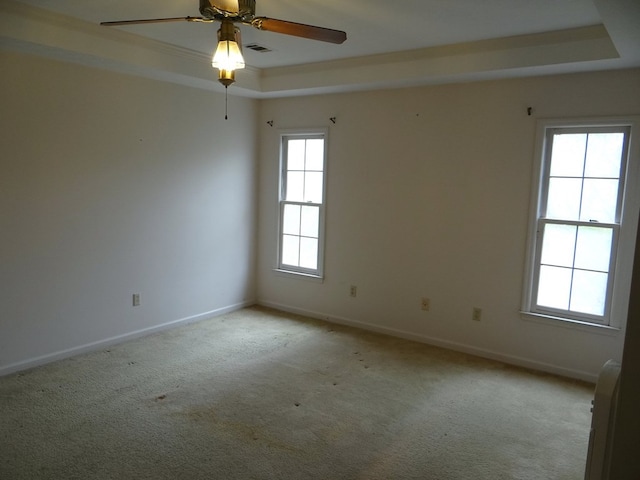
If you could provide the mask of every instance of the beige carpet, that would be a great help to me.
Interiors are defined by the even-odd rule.
[[[589,434],[592,386],[548,375],[538,374],[442,349],[259,308],[252,308],[9,376],[0,378],[0,478],[4,480],[31,479],[422,479],[498,479],[582,480]]]

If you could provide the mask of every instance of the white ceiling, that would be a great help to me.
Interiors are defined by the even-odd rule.
[[[379,0],[257,0],[256,15],[321,26],[347,31],[347,42],[337,45],[256,30],[248,26],[241,26],[243,45],[256,43],[272,50],[266,54],[245,49],[245,58],[250,68],[237,73],[236,94],[263,97],[468,80],[640,66],[640,0],[402,0],[395,2]],[[29,51],[189,84],[216,90],[215,71],[175,64],[189,62],[206,63],[214,47],[217,25],[182,22],[99,28],[100,21],[172,17],[199,16],[197,0],[108,0],[89,2],[85,0],[2,0],[5,22],[0,23],[2,45]],[[151,51],[143,61],[129,58],[133,48]],[[161,56],[182,56],[180,62],[173,58],[162,64]]]
[[[600,24],[600,15],[591,0],[402,0],[394,2],[389,0],[256,0],[256,15],[321,26],[346,31],[349,39],[342,46],[259,31],[247,26],[241,27],[244,44],[258,43],[274,50],[267,54],[245,51],[248,63],[259,68],[298,64],[429,47],[478,40]],[[96,24],[102,21],[187,16],[199,16],[198,0],[117,0],[88,2],[84,0],[21,0],[21,2],[67,15]],[[218,24],[177,23],[113,27],[204,53],[211,53]]]

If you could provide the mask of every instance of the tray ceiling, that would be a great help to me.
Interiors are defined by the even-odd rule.
[[[305,0],[257,0],[257,15],[322,26],[347,31],[348,39],[343,45],[337,45],[260,31],[242,25],[243,45],[256,44],[269,50],[261,53],[245,47],[244,52],[249,68],[237,73],[237,83],[228,93],[256,97],[267,97],[376,88],[392,88],[414,85],[640,66],[640,40],[634,26],[640,24],[640,3],[632,0],[411,0],[392,2],[377,0]],[[168,17],[199,16],[197,0],[115,0],[96,2],[77,0],[5,0],[1,6],[0,40],[2,46],[219,91],[215,72],[207,63],[215,45],[217,24],[177,23],[100,28],[99,21]]]

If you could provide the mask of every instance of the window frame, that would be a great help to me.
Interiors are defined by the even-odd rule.
[[[620,330],[626,322],[634,252],[635,237],[637,230],[640,205],[639,159],[640,143],[637,138],[640,116],[629,116],[620,118],[544,119],[538,122],[533,170],[527,256],[521,313],[524,319],[555,323],[560,320],[566,325],[609,330]],[[542,217],[540,213],[545,212],[550,175],[551,136],[559,131],[568,133],[604,131],[627,129],[625,164],[620,173],[616,223],[594,223],[599,227],[612,227],[612,245],[609,272],[611,279],[608,285],[604,316],[600,316],[559,310],[536,305],[539,273],[541,263],[543,228],[549,224],[557,224],[582,226],[592,224],[583,220],[570,221],[563,219],[553,219]]]
[[[275,270],[280,273],[290,274],[321,281],[324,277],[325,218],[326,204],[327,180],[328,148],[328,128],[311,128],[310,129],[280,130],[279,135],[279,159],[278,216],[278,231],[276,265]],[[324,141],[323,162],[322,203],[286,200],[288,147],[286,143],[290,139],[320,139]],[[318,239],[317,269],[312,269],[283,263],[284,210],[286,205],[313,206],[318,207]]]

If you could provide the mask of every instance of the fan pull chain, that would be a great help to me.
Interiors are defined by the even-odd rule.
[[[228,118],[227,111],[228,113],[228,96],[227,94],[228,88],[229,87],[225,86],[225,120],[229,119]]]

